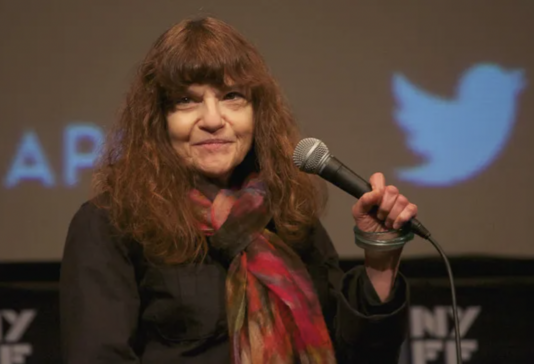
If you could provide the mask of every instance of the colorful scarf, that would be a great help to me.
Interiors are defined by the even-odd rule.
[[[212,185],[204,185],[190,194],[201,217],[201,228],[210,239],[210,248],[225,255],[230,263],[226,280],[226,305],[232,362],[236,364],[254,364],[335,363],[335,356],[330,338],[312,282],[303,263],[296,253],[274,233],[265,228],[272,217],[266,206],[266,187],[259,177],[251,176],[240,190],[219,189]]]

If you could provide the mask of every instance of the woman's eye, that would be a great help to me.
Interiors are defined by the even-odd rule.
[[[177,100],[177,104],[186,104],[192,102],[192,99],[188,97],[182,97]]]
[[[224,98],[226,100],[232,100],[240,98],[244,98],[245,97],[241,94],[237,92],[231,92],[227,94],[226,94]]]

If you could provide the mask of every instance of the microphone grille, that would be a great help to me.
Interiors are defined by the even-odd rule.
[[[328,148],[321,140],[314,138],[304,138],[299,142],[294,151],[293,158],[294,164],[301,170],[307,173],[312,173],[316,174],[320,172],[324,158],[330,154]]]

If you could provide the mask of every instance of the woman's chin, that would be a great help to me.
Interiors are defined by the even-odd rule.
[[[231,169],[227,168],[220,168],[220,166],[216,167],[218,168],[212,167],[214,168],[205,168],[207,167],[199,168],[197,169],[198,173],[207,178],[220,181],[223,182],[227,181],[229,176],[231,175]]]

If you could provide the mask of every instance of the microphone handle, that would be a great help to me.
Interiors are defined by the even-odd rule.
[[[325,161],[321,169],[318,174],[325,179],[354,197],[359,198],[365,193],[372,191],[372,186],[367,181],[351,170],[334,156],[330,155]],[[431,234],[416,218],[413,218],[404,225],[416,234],[425,239],[429,238]]]

